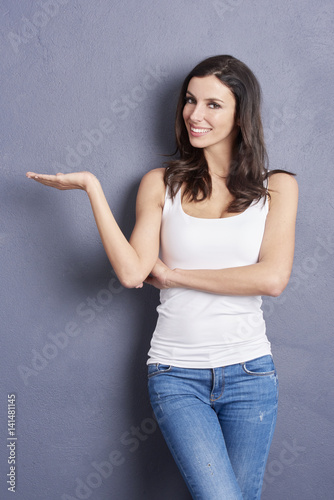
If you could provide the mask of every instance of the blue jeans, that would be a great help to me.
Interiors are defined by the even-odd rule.
[[[193,498],[199,500],[260,500],[264,472],[276,421],[278,396],[278,382],[275,367],[271,356],[267,355],[243,363],[211,369],[189,369],[160,364],[148,364],[148,387],[151,404],[161,431]]]

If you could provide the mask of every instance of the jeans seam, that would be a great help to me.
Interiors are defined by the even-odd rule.
[[[211,394],[213,393],[211,391],[210,398],[210,402],[213,403],[215,402],[222,397],[224,390],[225,386],[225,382],[224,371],[223,371],[222,372],[223,376],[222,377],[222,386],[220,395],[216,398],[213,398]],[[214,388],[215,384],[215,374],[214,369],[212,369],[213,377],[213,382],[214,380],[213,386]],[[222,369],[223,370],[223,367]]]
[[[266,376],[274,374],[276,371],[276,369],[266,372],[254,372],[250,370],[247,369],[246,364],[247,362],[240,363],[240,364],[243,370],[246,374],[257,376]]]
[[[243,370],[246,374],[254,376],[269,376],[275,374],[275,370],[273,370],[269,372],[253,372],[248,370],[242,365]]]
[[[169,365],[169,368],[161,370],[159,370],[159,364],[163,364],[161,363],[155,363],[156,367],[156,371],[152,373],[148,373],[147,376],[148,379],[152,377],[161,373],[167,373],[172,369],[172,365]]]
[[[277,409],[277,402],[276,405],[276,417],[272,420],[271,424],[270,433],[271,439],[267,443],[266,451],[261,468],[261,474],[260,478],[262,479],[259,483],[257,489],[257,497],[255,497],[260,499],[261,494],[259,497],[258,494],[262,492],[261,491],[263,486],[263,479],[265,472],[265,470],[270,449],[274,431],[276,425]]]
[[[252,376],[268,376],[276,373],[276,369],[274,365],[274,369],[269,371],[263,372],[255,372],[247,369],[247,363],[252,362],[250,361],[255,361],[258,359],[265,357],[269,356],[268,355],[265,356],[261,356],[260,358],[252,359],[248,361],[243,361],[245,362],[240,363],[240,365],[245,373]],[[269,355],[270,356],[272,361],[273,361],[273,359],[271,355]]]

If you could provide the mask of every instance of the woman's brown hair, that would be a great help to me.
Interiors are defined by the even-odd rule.
[[[227,188],[234,197],[228,208],[228,212],[242,212],[255,200],[259,200],[268,193],[263,181],[268,177],[268,159],[264,141],[261,114],[261,91],[260,86],[254,74],[244,63],[229,55],[221,55],[206,59],[197,65],[188,75],[183,82],[176,110],[175,129],[177,148],[175,154],[179,153],[179,158],[166,162],[164,181],[170,188],[172,199],[182,184],[186,186],[183,195],[189,196],[189,200],[200,201],[210,196],[212,191],[212,183],[203,149],[195,148],[190,144],[188,134],[183,118],[183,111],[188,84],[193,77],[201,77],[214,75],[233,92],[236,103],[236,115],[240,128],[236,141],[234,154],[226,181]]]

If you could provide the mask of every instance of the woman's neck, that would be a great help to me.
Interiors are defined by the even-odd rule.
[[[210,175],[213,177],[226,178],[230,172],[230,168],[231,162],[233,158],[232,150],[230,149],[223,151],[222,150],[218,151],[213,151],[213,149],[204,149],[204,155],[208,165]]]

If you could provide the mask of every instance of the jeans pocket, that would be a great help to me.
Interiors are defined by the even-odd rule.
[[[148,364],[148,378],[150,378],[156,375],[163,373],[169,372],[172,368],[172,367],[173,366],[164,364],[158,363]]]
[[[275,366],[271,355],[266,355],[252,360],[241,363],[242,368],[245,373],[249,375],[256,376],[266,376],[271,375],[276,373]]]

